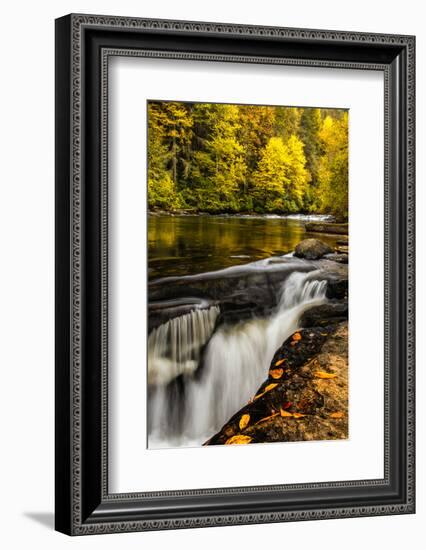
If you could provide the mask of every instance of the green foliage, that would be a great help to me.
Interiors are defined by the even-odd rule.
[[[245,105],[165,102],[148,102],[148,195],[149,207],[167,210],[187,209],[214,213],[247,211],[287,213],[298,212],[329,212],[341,218],[347,217],[347,176],[348,120],[347,113],[339,110]]]

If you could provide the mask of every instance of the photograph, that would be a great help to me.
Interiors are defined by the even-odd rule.
[[[349,438],[348,374],[349,169],[349,109],[322,107],[195,102],[151,99],[147,100],[147,252],[148,276],[147,393],[147,449],[246,444],[338,440]]]
[[[41,195],[33,173],[47,141],[23,132],[10,108],[22,160],[12,159],[8,188],[17,195],[23,214],[18,216],[6,200],[12,219],[8,233],[38,241],[29,252],[40,260],[40,235],[21,224],[30,212],[52,232],[51,221],[40,213],[31,197],[42,197],[55,215],[55,280],[54,305],[55,374],[54,431],[50,406],[44,437],[38,428],[31,431],[53,456],[49,462],[41,453],[37,471],[54,474],[56,532],[72,536],[104,535],[108,547],[109,534],[120,534],[125,547],[132,531],[183,543],[204,529],[226,526],[226,535],[197,539],[211,548],[243,540],[249,526],[254,547],[264,544],[265,524],[271,532],[290,521],[288,545],[300,545],[300,533],[309,545],[354,546],[357,540],[351,517],[392,548],[422,523],[416,522],[415,347],[415,285],[416,53],[422,53],[420,18],[401,12],[384,20],[382,6],[348,13],[311,2],[309,8],[253,10],[243,2],[234,18],[229,1],[224,12],[230,22],[220,22],[220,8],[210,5],[213,23],[203,2],[189,8],[169,2],[133,15],[77,13],[57,7],[55,23],[55,163],[42,169],[42,182],[50,171],[55,181],[55,201]],[[28,369],[6,368],[19,376],[25,400],[49,405],[33,382],[50,389],[54,381],[38,336],[32,342],[14,341],[12,358],[25,349]],[[41,306],[7,318],[18,320],[20,339],[24,320],[47,309],[42,286],[53,287],[43,268],[33,294]],[[44,508],[22,507],[19,533],[31,533],[26,525],[51,504],[50,496]],[[34,26],[52,50],[50,27],[41,24],[38,6]],[[30,261],[20,245],[8,258],[21,258],[25,275]],[[52,57],[46,49],[36,70],[48,65],[53,80]],[[53,143],[52,125],[37,122],[30,129],[42,130]],[[6,71],[28,88],[28,71]],[[51,384],[33,364],[37,356],[43,358]],[[25,457],[32,440],[23,436],[19,452]],[[17,166],[29,173],[15,185]],[[39,319],[28,326],[48,335]],[[25,434],[29,416],[23,412],[20,434]],[[40,118],[42,100],[34,102],[34,116]],[[323,536],[327,519],[336,536]],[[15,292],[8,292],[15,312],[18,303]],[[28,154],[23,156],[22,139],[28,139]],[[51,92],[45,103],[53,115]],[[17,270],[6,270],[18,283]],[[36,482],[48,486],[28,470]]]

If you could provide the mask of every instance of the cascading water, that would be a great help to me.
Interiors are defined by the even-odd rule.
[[[235,412],[245,405],[265,379],[274,353],[288,336],[297,329],[300,317],[307,308],[325,301],[326,281],[313,280],[313,273],[293,272],[283,283],[280,299],[275,311],[266,319],[253,319],[230,326],[222,325],[212,334],[219,308],[215,307],[208,310],[199,310],[168,322],[154,330],[148,339],[149,380],[153,382],[149,392],[148,415],[149,425],[148,448],[188,446],[199,446],[220,429]],[[200,353],[205,343],[200,373],[196,370],[200,362]],[[172,328],[173,323],[181,328]]]
[[[181,375],[193,374],[199,365],[200,351],[212,334],[220,310],[216,305],[207,309],[195,309],[188,313],[168,321],[152,331],[148,339],[148,384],[153,385],[164,385]]]

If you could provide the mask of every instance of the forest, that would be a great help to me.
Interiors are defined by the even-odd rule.
[[[148,101],[148,205],[150,210],[219,214],[224,213],[290,214],[299,213],[332,214],[338,221],[348,221],[348,110],[337,109],[158,101]]]

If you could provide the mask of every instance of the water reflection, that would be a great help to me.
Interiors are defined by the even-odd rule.
[[[189,275],[242,264],[276,255],[281,255],[291,252],[302,239],[319,235],[313,235],[305,232],[303,220],[279,218],[251,218],[216,216],[188,216],[150,215],[148,219],[148,256],[149,278],[154,279],[167,276]],[[338,236],[320,235],[320,239],[334,246]]]

